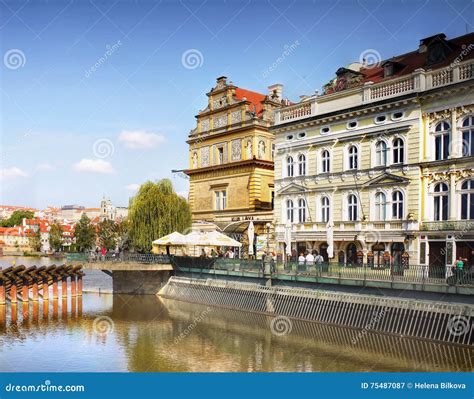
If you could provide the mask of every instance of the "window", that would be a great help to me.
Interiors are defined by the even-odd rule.
[[[398,191],[394,191],[392,194],[392,218],[395,219],[403,219],[404,209],[403,195],[402,192]]]
[[[355,129],[357,127],[358,123],[357,121],[351,121],[349,122],[348,122],[346,126],[348,130],[349,129]]]
[[[386,220],[386,196],[383,192],[378,192],[375,197],[375,216],[376,220],[382,221]]]
[[[328,126],[324,126],[326,127],[321,127],[320,132],[322,134],[326,134],[330,132],[330,127]]]
[[[350,146],[349,149],[348,153],[349,155],[349,169],[353,170],[358,168],[358,151],[356,146]]]
[[[329,173],[330,171],[330,154],[328,150],[324,150],[322,153],[322,172],[325,173]]]
[[[287,135],[286,138],[288,140],[292,140],[293,139],[293,135]]]
[[[292,157],[290,155],[287,159],[287,176],[289,177],[293,177],[294,173],[294,162]]]
[[[444,221],[448,219],[448,188],[447,184],[443,183],[438,183],[434,189],[434,221]]]
[[[224,148],[222,147],[218,147],[217,150],[218,160],[218,164],[223,164],[224,162]]]
[[[435,132],[435,160],[441,160],[448,159],[449,155],[450,137],[450,127],[449,123],[445,122],[441,122],[436,125]]]
[[[374,122],[377,124],[381,124],[385,122],[386,122],[387,117],[385,116],[387,115],[380,115],[375,117]]]
[[[287,217],[287,221],[291,222],[292,224],[294,221],[294,208],[293,201],[289,199],[289,200],[286,201]]]
[[[386,166],[387,164],[387,146],[385,142],[383,141],[378,141],[376,145],[376,166]]]
[[[328,197],[325,196],[321,198],[321,218],[322,222],[326,222],[326,224],[329,220],[330,212],[330,201]]]
[[[302,154],[298,156],[298,171],[300,176],[302,176],[306,175],[306,158],[304,154]]]
[[[354,194],[350,194],[348,197],[348,220],[351,221],[356,221],[358,218],[358,202],[357,198]]]
[[[394,112],[391,116],[391,119],[395,121],[395,120],[399,120],[403,118],[404,114],[403,112],[399,111],[398,112]]]
[[[304,223],[306,220],[306,201],[302,198],[298,200],[298,213],[299,221],[300,223]]]
[[[461,187],[461,219],[470,220],[474,219],[474,180],[468,180],[463,183]]]
[[[463,122],[462,131],[463,143],[462,141],[463,146],[462,151],[463,156],[474,156],[474,116],[468,116]]]
[[[393,162],[394,164],[403,163],[404,161],[404,143],[403,139],[399,138],[396,138],[393,143]]]
[[[224,190],[220,191],[215,191],[215,209],[218,210],[222,210],[226,209],[226,191]]]
[[[304,132],[302,132],[298,134],[298,138],[302,138],[306,137],[306,133]]]

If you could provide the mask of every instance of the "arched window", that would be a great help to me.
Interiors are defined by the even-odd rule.
[[[356,146],[350,146],[348,152],[348,157],[349,155],[348,161],[349,169],[357,169],[358,167],[358,150]]]
[[[325,196],[321,198],[321,218],[322,222],[326,222],[326,224],[329,220],[330,214],[330,201],[328,197]]]
[[[350,194],[347,201],[348,207],[348,220],[351,221],[356,221],[358,218],[358,201],[356,195],[352,194]]]
[[[304,223],[306,220],[306,201],[302,198],[298,200],[298,213],[299,221],[300,223]]]
[[[463,122],[462,128],[463,146],[462,150],[463,156],[474,156],[474,116],[470,116],[465,118]]]
[[[346,249],[346,260],[347,264],[354,265],[357,263],[357,248],[355,244],[353,243],[349,243]]]
[[[395,219],[403,219],[404,211],[404,205],[403,196],[402,192],[401,192],[397,190],[392,193],[392,218]]]
[[[387,146],[385,142],[384,141],[380,141],[376,143],[376,166],[386,166],[387,164]]]
[[[403,163],[404,161],[404,143],[403,139],[399,138],[396,138],[393,142],[393,162],[394,164]]]
[[[287,176],[289,177],[293,177],[294,173],[294,162],[292,157],[290,156],[288,156],[287,159]]]
[[[448,193],[448,188],[447,184],[443,183],[438,183],[434,189],[434,221],[444,221],[448,219],[448,206],[449,202]]]
[[[325,173],[329,173],[330,171],[330,154],[328,150],[324,150],[322,153],[322,172]]]
[[[292,224],[294,221],[294,208],[293,201],[290,199],[289,198],[286,202],[287,217],[287,221],[291,222]]]
[[[300,176],[302,176],[306,175],[306,158],[304,154],[300,154],[298,157],[298,171]]]
[[[449,155],[450,139],[450,127],[449,123],[443,121],[438,123],[435,128],[435,160],[441,160],[448,159]]]
[[[474,180],[468,180],[462,183],[461,190],[461,219],[470,220],[474,219]]]
[[[376,220],[378,220],[382,221],[386,220],[386,195],[382,192],[378,192],[375,196],[375,216]]]

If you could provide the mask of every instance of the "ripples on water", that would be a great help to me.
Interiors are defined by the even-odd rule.
[[[42,301],[36,307],[30,301],[27,315],[23,316],[23,304],[18,302],[18,322],[11,324],[11,307],[8,306],[7,322],[0,325],[0,371],[462,371],[472,371],[474,353],[472,349],[387,336],[293,320],[282,336],[275,330],[273,317],[162,299],[152,296],[130,296],[90,293],[84,293],[81,307],[77,302],[72,313],[69,297],[66,314],[61,299],[55,311],[52,300],[49,306],[46,319]],[[85,288],[111,289],[110,278],[100,272],[88,273]]]

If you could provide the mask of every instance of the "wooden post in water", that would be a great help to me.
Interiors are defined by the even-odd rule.
[[[38,302],[38,282],[36,278],[33,280],[32,287],[32,299],[34,302]]]
[[[67,276],[62,276],[61,283],[61,292],[62,298],[67,298]]]
[[[67,319],[67,309],[68,311],[67,297],[62,297],[62,308],[61,306],[62,314],[62,319]]]
[[[39,305],[38,301],[34,301],[33,304],[33,316],[32,314],[33,323],[37,323],[38,321],[39,309]]]
[[[12,304],[15,303],[17,303],[17,285],[16,281],[11,280],[10,295],[10,300]]]
[[[57,300],[58,298],[58,280],[57,276],[53,276],[52,291],[53,296],[53,300]]]
[[[5,305],[6,303],[6,288],[3,280],[0,280],[0,306]]]
[[[28,301],[23,301],[22,304],[22,313],[23,321],[24,323],[28,321],[29,315],[29,305]]]
[[[6,327],[6,304],[0,304],[0,328],[2,328],[2,329]]]
[[[12,324],[16,324],[17,322],[17,301],[11,303],[11,322]]]
[[[70,279],[71,279],[70,283],[71,291],[71,297],[76,297],[76,275],[71,275]]]
[[[49,300],[49,290],[48,277],[43,277],[42,284],[42,292],[44,302]]]
[[[23,280],[22,291],[21,289],[22,295],[22,301],[24,302],[28,302],[29,300],[29,287],[28,283],[25,278],[25,280]]]
[[[59,308],[58,304],[58,300],[57,298],[53,300],[53,318],[56,319],[58,318],[58,312]]]
[[[46,319],[46,321],[49,317],[49,302],[48,300],[44,300],[43,303],[43,319]]]

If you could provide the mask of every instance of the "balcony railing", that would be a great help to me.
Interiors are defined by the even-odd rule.
[[[435,88],[446,86],[474,78],[474,61],[470,60],[460,63],[454,63],[445,68],[427,72],[423,69],[415,70],[411,75],[389,80],[389,81],[377,83],[367,82],[358,88],[348,90],[348,94],[360,100],[355,100],[350,106],[355,106],[395,97],[416,92],[421,92]],[[315,96],[308,100],[275,111],[275,125],[282,124],[318,115],[318,107],[330,108],[333,111],[341,110],[347,106],[342,101],[339,107],[340,96],[334,97],[335,93],[325,95]],[[335,105],[327,106],[331,101]],[[335,92],[338,94],[343,94],[343,92]],[[354,94],[360,94],[355,97]]]

